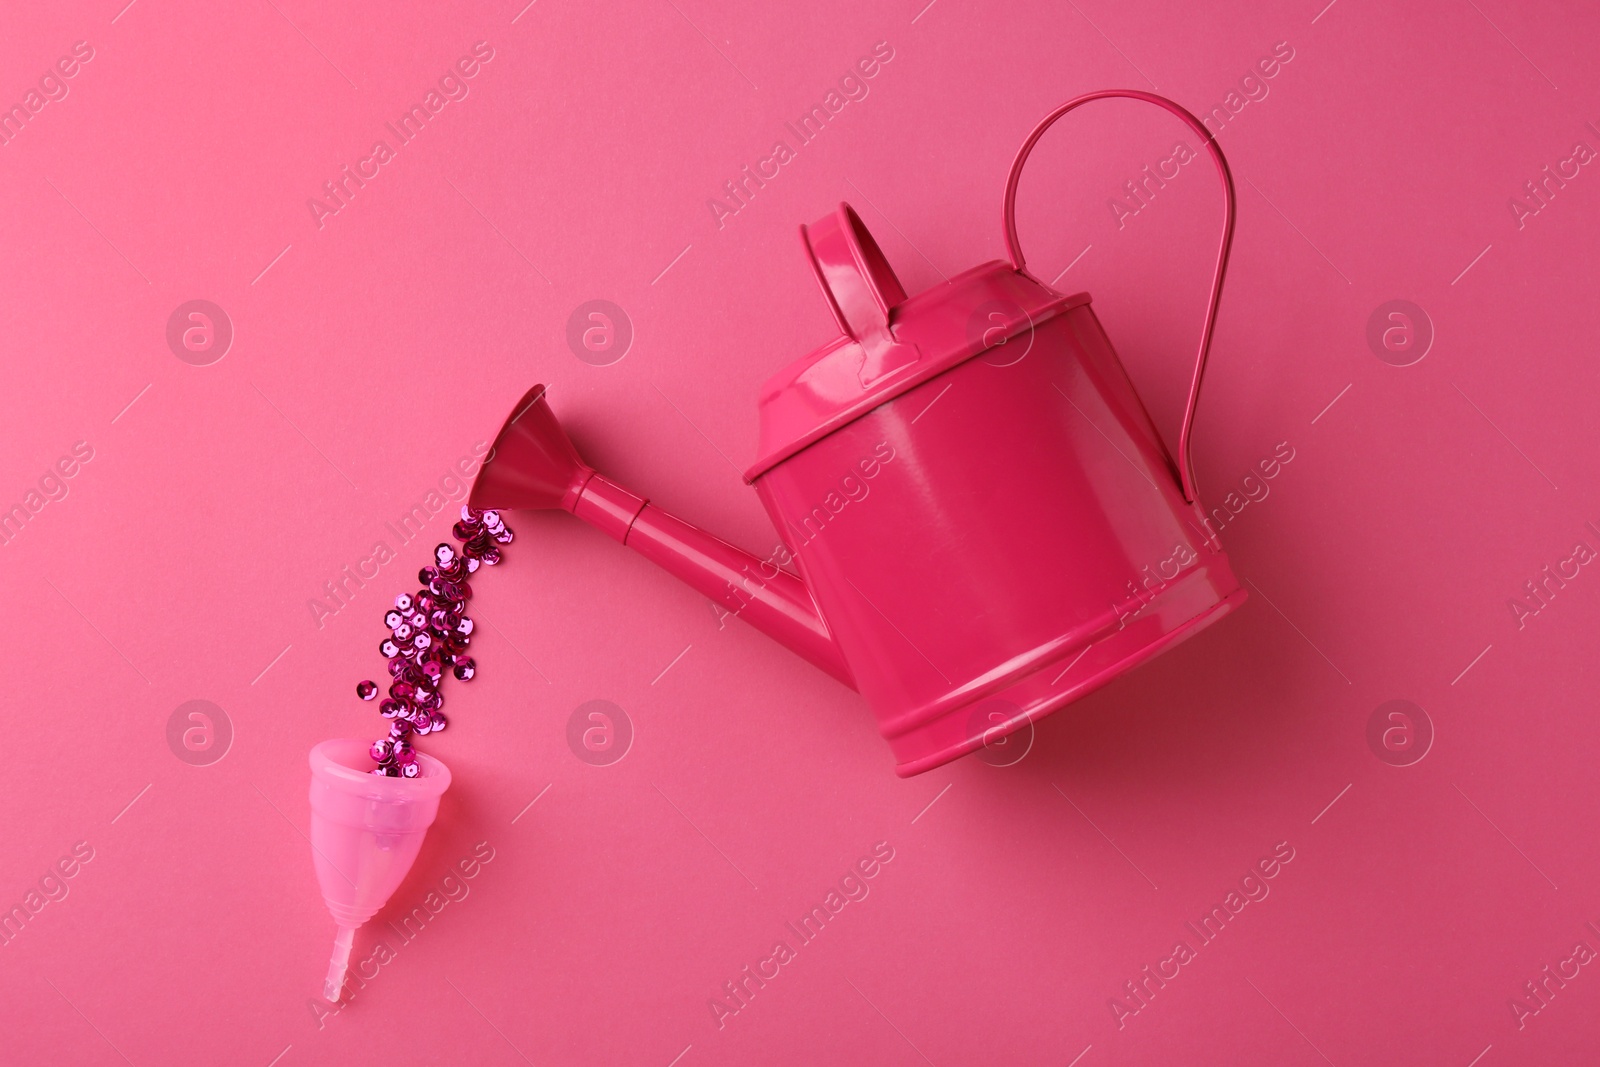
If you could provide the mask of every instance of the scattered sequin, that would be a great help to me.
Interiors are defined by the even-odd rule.
[[[462,683],[476,676],[476,662],[466,654],[476,625],[465,610],[475,591],[468,579],[484,566],[496,566],[504,557],[500,546],[512,543],[512,533],[497,511],[479,511],[463,505],[460,518],[450,530],[459,546],[444,542],[435,547],[432,564],[419,569],[417,577],[422,587],[413,594],[400,593],[383,617],[390,634],[378,645],[392,679],[387,696],[379,702],[377,711],[389,724],[388,734],[372,742],[373,775],[416,777],[422,771],[412,739],[437,733],[447,727],[440,687],[446,672]],[[356,686],[358,698],[369,702],[379,696],[379,684],[365,679]]]

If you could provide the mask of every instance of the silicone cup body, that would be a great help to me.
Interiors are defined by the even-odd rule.
[[[452,781],[446,765],[429,755],[417,755],[423,771],[415,778],[392,778],[370,774],[369,742],[359,739],[336,739],[323,742],[311,750],[311,841],[318,878],[328,909],[341,927],[358,928],[383,906],[409,870],[438,809],[439,799]]]
[[[327,996],[335,1001],[343,975],[341,955],[348,957],[351,933],[381,909],[408,872],[437,813],[439,799],[452,780],[447,766],[429,755],[417,754],[421,772],[416,778],[373,776],[368,741],[352,738],[327,740],[311,749],[310,758],[311,843],[315,868],[324,900],[340,929]]]

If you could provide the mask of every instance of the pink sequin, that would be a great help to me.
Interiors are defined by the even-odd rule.
[[[476,676],[476,662],[465,654],[476,626],[464,609],[475,593],[467,579],[483,566],[494,566],[504,558],[500,546],[512,543],[512,533],[495,510],[480,512],[464,505],[451,533],[461,546],[441,542],[435,549],[433,563],[417,571],[422,588],[414,594],[400,593],[383,616],[391,635],[379,643],[392,681],[388,696],[379,702],[378,711],[389,723],[388,734],[372,743],[373,775],[416,777],[422,771],[411,738],[430,735],[446,728],[448,721],[441,709],[445,699],[439,690],[446,672],[463,682]],[[377,699],[379,684],[365,679],[356,686],[361,700]]]

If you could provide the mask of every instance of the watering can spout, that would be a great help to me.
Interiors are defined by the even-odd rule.
[[[468,501],[470,507],[482,510],[540,510],[560,508],[572,512],[587,480],[596,473],[583,462],[545,401],[546,386],[534,385],[523,397],[504,424],[475,479]]]
[[[562,509],[598,528],[651,561],[848,686],[855,688],[852,674],[804,582],[767,560],[762,560],[670,514],[600,474],[583,462],[546,402],[544,385],[536,385],[525,394],[503,427],[477,475],[468,501],[472,508],[504,510]]]

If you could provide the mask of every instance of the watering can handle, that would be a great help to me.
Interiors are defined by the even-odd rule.
[[[1015,199],[1021,173],[1036,143],[1057,120],[1084,104],[1105,98],[1129,98],[1157,105],[1181,119],[1202,138],[1217,168],[1225,193],[1225,215],[1211,292],[1179,437],[1178,466],[1182,491],[1186,502],[1193,503],[1197,500],[1190,456],[1190,440],[1192,424],[1211,339],[1231,243],[1235,211],[1234,187],[1226,160],[1210,131],[1190,112],[1175,102],[1155,94],[1134,90],[1102,90],[1078,97],[1060,106],[1044,118],[1023,143],[1011,167],[1004,198],[1004,227],[1007,248],[1012,265],[1017,272],[1026,273],[1024,259],[1015,229]]]

